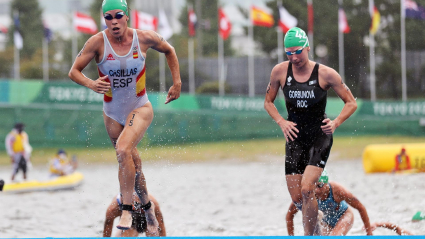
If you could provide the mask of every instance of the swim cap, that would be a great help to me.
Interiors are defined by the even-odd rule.
[[[284,40],[284,44],[285,48],[288,48],[298,46],[305,47],[309,46],[309,43],[308,38],[304,30],[301,29],[297,27],[292,27],[294,28],[289,29],[286,34]]]
[[[323,170],[323,171],[318,181],[318,182],[322,183],[326,183],[324,184],[328,183],[329,179],[328,174],[326,170]]]
[[[57,155],[64,154],[66,154],[65,150],[63,149],[59,149],[57,153]]]
[[[103,14],[104,14],[108,11],[112,10],[116,10],[119,9],[124,11],[127,16],[128,16],[128,8],[126,0],[103,0],[102,7]]]

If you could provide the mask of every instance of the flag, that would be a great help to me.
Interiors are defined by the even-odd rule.
[[[102,31],[106,29],[107,27],[103,13],[102,9],[100,9],[100,30]]]
[[[75,30],[82,33],[89,34],[94,34],[98,32],[97,26],[93,18],[88,15],[79,12],[75,12],[74,14],[73,21],[73,25]]]
[[[229,37],[231,30],[232,26],[229,20],[222,9],[220,8],[218,9],[219,21],[219,33],[223,40],[225,40]]]
[[[195,12],[194,13],[193,9],[189,9],[188,12],[188,22],[189,36],[195,36],[196,33],[197,19]]]
[[[168,40],[173,34],[173,30],[168,21],[166,14],[162,8],[160,11],[159,9],[159,18],[158,31],[161,36],[166,40]]]
[[[20,50],[21,49],[23,48],[23,38],[21,33],[20,32],[20,23],[19,16],[18,12],[15,12],[14,15],[14,24],[15,28],[14,35],[14,44],[16,48]]]
[[[380,14],[378,10],[374,4],[374,1],[372,0],[368,0],[371,1],[369,5],[370,5],[369,8],[370,8],[369,11],[370,12],[371,20],[370,33],[374,35],[377,31],[379,27],[380,21]]]
[[[133,10],[133,19],[132,23],[133,25],[132,27],[136,29],[145,30],[150,30],[157,31],[158,21],[156,17],[150,14],[144,12],[136,11],[138,10]]]
[[[280,16],[279,25],[281,29],[281,31],[285,33],[291,28],[297,26],[298,20],[297,22],[297,18],[296,18],[289,13],[284,7],[279,7],[279,12]]]
[[[339,31],[343,33],[348,33],[350,32],[350,28],[348,24],[345,12],[342,7],[339,7],[338,14],[338,19]]]
[[[421,6],[414,1],[412,0],[405,0],[405,14],[406,18],[412,18],[421,20],[425,20],[425,8],[422,6]]]
[[[253,25],[258,26],[268,27],[272,27],[274,24],[274,22],[273,15],[265,11],[254,6],[251,7],[251,12],[250,14]]]
[[[2,33],[6,34],[8,32],[8,28],[3,25],[0,23],[0,33]]]
[[[48,27],[43,20],[43,26],[44,36],[48,43],[52,40],[53,36],[53,34],[50,28],[48,28]]]
[[[312,0],[308,0],[307,2],[308,18],[308,34],[313,34],[314,19],[314,15],[313,8]]]

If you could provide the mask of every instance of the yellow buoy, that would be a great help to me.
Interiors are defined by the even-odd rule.
[[[404,147],[406,155],[410,158],[411,169],[416,169],[411,172],[425,171],[425,143],[408,143],[404,144],[379,144],[369,145],[364,149],[363,156],[363,165],[365,173],[390,172],[395,169],[396,161],[396,156],[400,154]],[[403,162],[404,164],[407,162]]]

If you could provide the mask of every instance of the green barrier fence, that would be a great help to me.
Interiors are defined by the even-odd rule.
[[[2,126],[0,130],[0,149],[4,150],[4,138],[16,121],[24,122],[30,138],[30,143],[35,147],[110,147],[110,142],[103,123],[102,110],[102,96],[86,88],[70,82],[45,83],[36,81],[24,81],[18,82],[0,81],[0,91],[2,95],[0,99],[0,122]],[[154,108],[154,119],[141,144],[175,144],[181,143],[283,137],[281,130],[268,115],[263,107],[264,97],[223,97],[199,95],[195,96],[184,94],[178,100],[165,105],[166,94],[149,93],[149,98]],[[355,114],[342,125],[334,134],[339,135],[353,136],[360,135],[398,135],[425,136],[425,122],[425,101],[393,102],[372,102],[358,100],[358,109]],[[329,98],[326,111],[330,118],[337,117],[344,104],[339,98]],[[284,99],[280,98],[274,102],[279,111],[286,118]]]

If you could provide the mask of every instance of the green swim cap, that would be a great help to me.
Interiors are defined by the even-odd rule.
[[[305,47],[309,46],[309,43],[308,38],[304,30],[301,29],[297,27],[292,27],[294,28],[289,29],[286,34],[284,40],[284,44],[285,48],[288,48],[298,46]]]
[[[318,182],[327,184],[329,180],[328,174],[326,170],[323,170],[323,171],[318,181]]]
[[[128,16],[128,8],[126,0],[103,0],[102,7],[103,14],[104,14],[108,11],[112,10],[116,10],[119,9],[124,11],[127,16]]]

